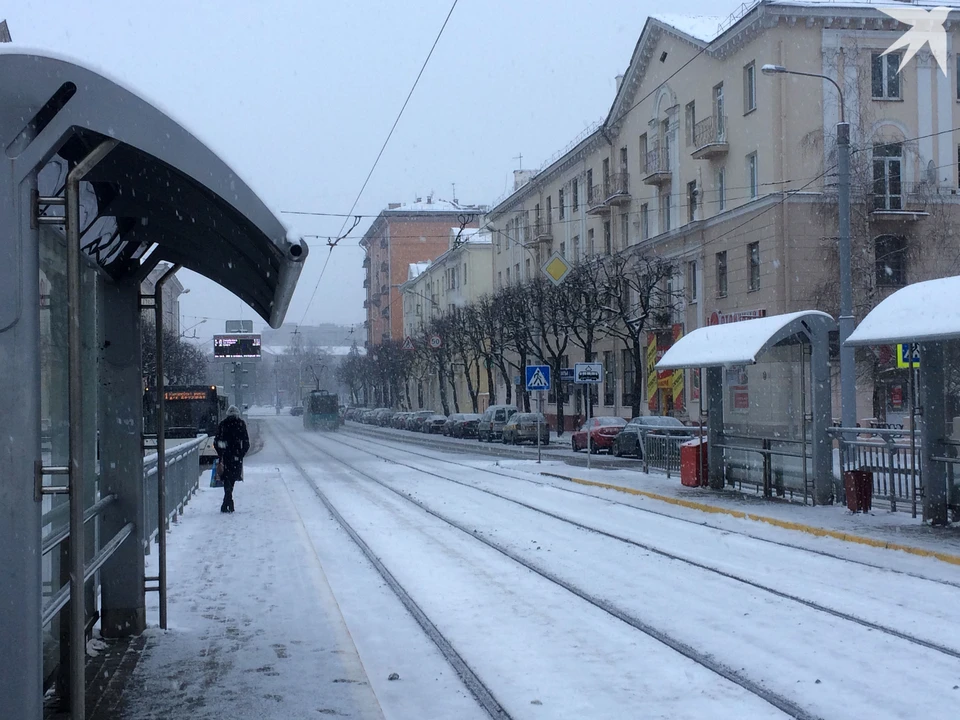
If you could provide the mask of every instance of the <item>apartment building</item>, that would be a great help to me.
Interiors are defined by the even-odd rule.
[[[458,308],[466,307],[492,291],[491,268],[492,239],[490,234],[475,228],[462,230],[458,228],[450,228],[447,250],[431,262],[410,264],[408,271],[408,280],[400,288],[403,298],[403,317],[404,337],[422,345],[426,340],[431,321]],[[461,412],[473,412],[470,386],[478,393],[478,406],[481,412],[489,405],[489,390],[485,368],[466,367],[455,351],[452,359],[454,374],[453,388],[447,392],[450,411],[455,412],[454,396]],[[422,395],[424,408],[441,410],[439,381],[435,373],[423,374],[422,387],[418,397]],[[449,349],[450,339],[441,337]],[[470,384],[465,375],[470,370]]]
[[[386,340],[403,340],[403,314],[399,288],[406,280],[410,264],[432,260],[448,249],[450,227],[477,228],[477,218],[486,208],[465,205],[428,196],[407,204],[391,203],[378,215],[359,243],[366,253],[362,264],[365,269],[364,286],[366,293],[364,304],[369,345],[376,346]]]
[[[819,79],[761,72],[765,64],[831,77],[843,91],[845,118],[851,125],[855,315],[859,318],[890,292],[906,283],[960,272],[960,249],[950,227],[959,217],[957,194],[960,147],[953,129],[960,126],[960,54],[955,53],[960,17],[946,23],[949,67],[941,69],[930,52],[921,51],[898,73],[902,52],[883,53],[908,29],[871,5],[761,0],[718,25],[693,18],[648,18],[605,120],[490,211],[484,221],[494,234],[493,279],[495,287],[526,280],[554,250],[576,263],[624,251],[655,255],[671,260],[677,273],[669,288],[684,295],[678,311],[649,335],[651,362],[684,333],[704,325],[815,308],[838,315],[836,131],[841,105],[836,87]],[[646,411],[697,417],[700,391],[694,371],[657,377],[648,363],[645,379],[634,378],[622,346],[609,338],[598,345],[596,357],[613,377],[599,393],[597,412],[630,415],[629,394],[635,382],[644,383]],[[903,410],[905,378],[887,352],[880,348],[858,380],[858,418]],[[745,396],[777,388],[784,378],[751,376],[744,368],[734,380]]]

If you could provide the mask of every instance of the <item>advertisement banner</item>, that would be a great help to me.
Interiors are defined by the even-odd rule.
[[[646,386],[647,390],[648,406],[650,410],[656,410],[657,406],[658,379],[655,364],[657,360],[657,346],[655,333],[649,333],[646,356],[647,382]]]
[[[684,411],[684,370],[678,369],[672,372],[672,377],[671,388],[674,410],[680,412]],[[673,324],[673,344],[679,341],[683,335],[683,324]]]

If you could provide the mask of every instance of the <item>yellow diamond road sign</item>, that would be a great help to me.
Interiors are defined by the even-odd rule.
[[[555,252],[547,261],[542,268],[543,273],[556,285],[560,285],[573,267],[559,254]]]

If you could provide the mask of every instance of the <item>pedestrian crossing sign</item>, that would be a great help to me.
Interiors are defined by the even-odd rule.
[[[909,368],[911,365],[912,358],[914,368],[918,368],[920,365],[919,343],[903,343],[897,345],[897,368]]]
[[[525,367],[526,385],[527,391],[539,391],[550,390],[551,385],[550,380],[550,367],[547,365],[534,365]]]

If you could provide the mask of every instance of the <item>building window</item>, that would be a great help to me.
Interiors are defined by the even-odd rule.
[[[650,238],[649,225],[649,207],[647,203],[642,203],[640,210],[641,240],[646,240]]]
[[[722,140],[725,139],[725,109],[723,87],[722,83],[713,88],[713,109],[715,118],[717,134],[717,138]]]
[[[902,165],[902,145],[898,143],[873,145],[873,210],[902,210],[902,203],[901,169]]]
[[[586,171],[586,188],[587,200],[588,206],[595,201],[594,195],[593,182],[593,173],[591,168]]]
[[[573,259],[578,262],[580,255],[580,239],[578,235],[573,237],[572,243],[573,247]]]
[[[463,268],[463,282],[462,280],[464,287],[467,283],[467,265],[468,264],[464,263]]]
[[[688,264],[688,281],[689,297],[691,302],[697,302],[698,298],[698,288],[697,265],[697,261],[690,261]]]
[[[686,146],[689,147],[693,146],[695,141],[695,136],[694,129],[696,121],[695,102],[691,100],[685,107],[685,134]]]
[[[528,257],[525,261],[525,279],[529,280],[531,276],[531,262]]]
[[[688,222],[694,222],[696,218],[697,200],[697,196],[698,194],[696,181],[687,182]]]
[[[572,183],[572,210],[575,214],[579,208],[579,197],[578,182],[575,178]]]
[[[669,171],[671,159],[671,142],[670,121],[667,119],[661,122],[661,139],[662,155],[657,170]]]
[[[723,212],[725,209],[725,168],[720,168],[717,173],[717,184],[718,206],[718,211]]]
[[[885,55],[876,51],[872,55],[872,96],[876,99],[900,99],[900,77],[898,72],[901,59],[901,53],[892,53]]]
[[[497,283],[499,288],[503,288],[503,284],[502,271],[498,271],[497,276]]]
[[[750,198],[756,198],[758,195],[758,180],[757,157],[757,153],[752,153],[746,157],[747,173],[747,178],[750,194]]]
[[[612,242],[612,233],[610,221],[604,221],[603,225],[604,241],[604,250],[606,255],[611,255],[613,251]]]
[[[613,351],[604,351],[603,357],[604,369],[604,405],[612,407],[615,403],[616,376],[615,355]]]
[[[506,270],[506,276],[505,281],[506,279],[506,284],[509,285],[511,281],[511,271],[509,267],[507,267]]]
[[[661,225],[660,230],[662,232],[668,232],[671,228],[671,197],[669,192],[660,194],[660,221]]]
[[[565,218],[564,195],[564,191],[562,187],[558,191],[558,205],[559,219],[563,220]]]
[[[744,93],[744,114],[747,114],[756,109],[755,62],[752,61],[744,67],[743,71]]]
[[[957,58],[957,99],[960,100],[960,53],[958,53]]]
[[[566,247],[565,242],[560,242],[559,247],[559,252],[560,256],[565,258],[566,257],[566,253],[565,251]]]
[[[749,272],[748,285],[749,292],[759,290],[760,286],[760,253],[759,242],[755,242],[748,245]]]
[[[629,245],[629,213],[624,211],[621,215],[621,244],[623,249],[626,249]]]
[[[906,272],[906,242],[904,237],[898,236],[885,235],[875,238],[875,255],[876,281],[878,286],[891,286],[900,287],[907,285]]]
[[[639,139],[639,151],[640,165],[644,173],[648,171],[647,157],[648,149],[647,134],[642,134]]]
[[[633,358],[629,350],[623,349],[621,353],[622,381],[622,393],[621,404],[625,406],[631,406],[633,402],[634,383],[635,375]]]
[[[516,263],[514,267],[515,272],[514,275],[515,278],[515,282],[519,284],[521,282],[520,265],[519,263]]]
[[[716,253],[716,275],[717,297],[721,298],[727,296],[727,256],[726,251]]]
[[[590,228],[592,229],[588,229],[587,240],[587,246],[586,250],[588,256],[592,257],[595,253],[594,240],[594,229]]]
[[[627,147],[621,147],[620,152],[620,163],[619,172],[623,174],[628,174],[628,151]]]
[[[498,254],[501,253],[501,234],[499,230],[495,230],[496,244],[496,250]]]

